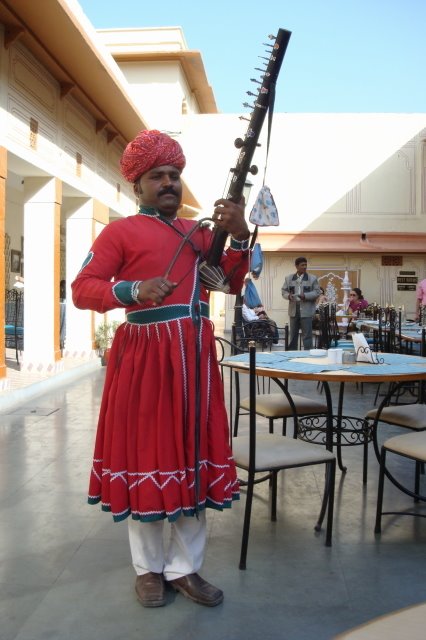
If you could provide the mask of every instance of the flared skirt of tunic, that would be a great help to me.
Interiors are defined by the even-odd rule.
[[[182,514],[190,516],[196,512],[195,470],[195,425],[198,412],[200,432],[198,509],[209,507],[221,509],[231,506],[233,500],[239,498],[239,487],[229,442],[229,430],[212,326],[209,320],[202,318],[200,332],[189,317],[172,321],[142,325],[124,323],[116,333],[108,365],[98,425],[89,491],[89,503],[101,502],[103,510],[112,512],[114,520],[119,521],[129,516],[146,522],[166,518],[172,521]],[[199,364],[197,368],[197,339],[200,346]],[[199,398],[199,408],[197,412],[197,394]]]

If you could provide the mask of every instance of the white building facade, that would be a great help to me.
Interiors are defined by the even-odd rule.
[[[189,51],[180,27],[94,31],[75,0],[50,2],[41,21],[35,3],[15,0],[13,13],[0,1],[0,253],[5,255],[0,267],[0,297],[15,284],[16,276],[24,278],[24,321],[25,343],[21,366],[61,370],[61,359],[77,354],[93,358],[93,337],[99,314],[80,311],[66,303],[66,350],[60,350],[60,321],[59,282],[65,279],[68,289],[97,233],[113,218],[134,214],[137,206],[131,188],[119,174],[119,159],[127,142],[143,127],[168,131],[181,142],[187,158],[182,215],[193,217],[211,215],[214,201],[223,195],[229,172],[239,154],[232,141],[245,134],[247,123],[236,115],[218,114],[213,92],[208,83],[200,52]],[[304,254],[323,285],[348,271],[351,286],[360,286],[369,302],[403,304],[409,314],[415,311],[414,287],[402,286],[404,276],[418,281],[426,277],[426,114],[275,114],[266,177],[280,213],[280,227],[261,229],[259,237],[266,259],[258,287],[267,312],[282,326],[287,321],[287,304],[280,295],[285,275],[293,271],[296,256]],[[248,204],[249,211],[263,180],[266,145],[266,126],[253,162],[259,167]],[[214,318],[226,311],[226,326],[229,330],[233,319],[233,299],[216,296],[212,306]],[[7,365],[3,338],[0,345],[0,379],[7,388]],[[0,305],[0,333],[4,324],[4,307]]]

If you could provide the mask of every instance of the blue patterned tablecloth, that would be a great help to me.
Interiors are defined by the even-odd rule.
[[[334,371],[341,371],[350,372],[360,375],[369,375],[373,376],[421,373],[426,373],[426,359],[419,356],[407,356],[399,354],[378,354],[379,364],[360,363],[354,364],[331,364],[327,362],[327,356],[314,356],[307,351],[289,351],[285,352],[256,352],[256,365],[265,368],[311,374]],[[241,363],[249,365],[249,354],[245,353],[223,359],[223,364]],[[302,362],[307,358],[315,358],[318,363]]]
[[[401,334],[408,337],[413,338],[417,338],[421,339],[422,328],[418,324],[414,323],[403,323],[401,326]],[[375,330],[379,329],[379,321],[369,320],[358,320],[355,324],[358,329],[361,330],[364,328]],[[386,329],[386,325],[383,325],[383,328]]]

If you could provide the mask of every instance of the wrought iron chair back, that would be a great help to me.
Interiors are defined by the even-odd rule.
[[[24,309],[23,301],[24,303],[23,291],[16,289],[6,290],[5,307],[5,346],[8,348],[14,348],[16,357],[17,364],[19,365],[19,353],[22,352],[24,340],[23,311]]]
[[[236,466],[247,472],[247,479],[244,483],[247,490],[239,569],[246,569],[246,563],[254,489],[254,485],[266,480],[270,480],[271,496],[271,521],[277,521],[277,477],[280,470],[312,465],[325,464],[326,468],[324,490],[320,513],[315,528],[316,532],[320,530],[324,518],[327,512],[327,521],[325,541],[326,546],[331,546],[332,536],[334,493],[336,459],[332,452],[322,447],[318,447],[301,441],[297,439],[297,420],[295,415],[293,436],[273,434],[257,433],[256,415],[257,411],[256,404],[257,400],[256,387],[256,350],[253,342],[249,348],[250,358],[249,381],[250,408],[249,415],[249,435],[239,435],[233,438],[233,453]],[[263,474],[259,478],[256,474]]]
[[[394,353],[401,352],[402,348],[402,338],[401,334],[402,320],[402,313],[399,309],[398,313],[394,307],[379,307],[378,312],[378,323],[377,342],[375,346],[376,350],[387,353]]]
[[[320,304],[318,308],[319,318],[319,334],[318,347],[326,349],[337,346],[340,335],[336,317],[336,305],[332,303]]]
[[[267,349],[271,350],[273,344],[277,344],[284,341],[284,349],[287,350],[289,342],[289,329],[287,324],[283,327],[278,327],[269,320],[257,320],[259,321],[244,322],[240,325],[234,323],[232,327],[232,342],[237,348],[244,351],[248,349],[249,342],[253,340],[263,350]]]

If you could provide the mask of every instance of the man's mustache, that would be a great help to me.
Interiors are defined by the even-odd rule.
[[[158,192],[158,196],[166,195],[170,194],[175,196],[178,197],[178,193],[175,191],[173,187],[164,187],[166,188],[162,189]]]

